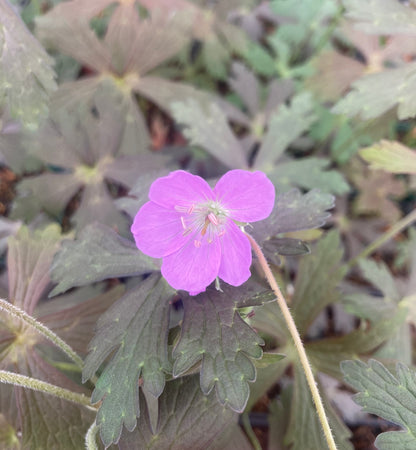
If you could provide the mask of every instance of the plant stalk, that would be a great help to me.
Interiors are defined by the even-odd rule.
[[[359,260],[367,257],[377,249],[392,238],[397,234],[408,226],[413,222],[416,221],[416,209],[415,209],[395,224],[378,238],[367,246],[363,251],[346,263],[347,268],[349,269],[359,262]]]
[[[95,407],[91,405],[89,397],[49,383],[23,375],[3,370],[0,370],[0,382],[11,384],[34,390],[42,392],[86,407],[91,410],[96,411]]]
[[[261,249],[253,237],[246,233],[253,249],[265,274],[267,280],[277,298],[277,302],[281,310],[290,333],[294,341],[297,352],[310,390],[327,443],[330,450],[337,450],[336,444],[328,421],[320,394],[304,347],[295,323],[282,293],[269,266],[267,261]]]
[[[0,310],[4,310],[11,315],[18,318],[35,329],[46,338],[56,345],[59,348],[82,370],[84,364],[82,358],[65,342],[58,336],[54,332],[21,309],[13,305],[9,302],[3,299],[0,299]]]

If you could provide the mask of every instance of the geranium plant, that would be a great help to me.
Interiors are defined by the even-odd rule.
[[[8,450],[149,449],[256,449],[307,450],[368,448],[404,450],[416,448],[414,355],[416,312],[415,166],[416,125],[414,96],[416,7],[414,2],[338,0],[269,0],[265,1],[143,0],[0,0],[0,213],[0,336],[0,448]]]

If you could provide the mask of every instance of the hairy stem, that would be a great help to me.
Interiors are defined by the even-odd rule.
[[[91,405],[89,397],[49,383],[23,375],[7,371],[0,370],[0,382],[11,384],[42,392],[60,398],[67,400],[80,405],[85,406],[94,411],[97,409]]]
[[[359,262],[359,260],[367,257],[368,256],[385,243],[416,220],[416,209],[415,209],[399,221],[377,239],[370,244],[360,253],[355,257],[350,260],[346,265],[348,269],[349,269]]]
[[[98,431],[98,427],[95,421],[94,422],[89,428],[85,437],[85,446],[86,450],[98,450],[98,447],[96,441],[96,436]]]
[[[265,274],[267,280],[277,298],[277,302],[281,310],[290,333],[294,341],[297,352],[310,390],[327,443],[330,450],[336,450],[336,446],[325,411],[321,397],[304,347],[295,323],[285,300],[272,272],[262,251],[256,241],[250,235],[246,234]]]
[[[21,309],[13,305],[9,302],[3,299],[0,299],[0,310],[4,310],[11,315],[18,318],[35,329],[41,334],[53,343],[58,347],[81,369],[83,368],[83,361],[81,357],[65,342],[51,330]]]

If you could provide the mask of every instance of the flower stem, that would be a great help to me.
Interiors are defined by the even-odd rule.
[[[9,302],[3,299],[0,299],[0,310],[4,310],[11,315],[18,318],[35,329],[41,334],[56,345],[58,347],[81,369],[83,368],[83,361],[81,357],[65,342],[58,336],[54,332],[21,309],[13,305]]]
[[[98,450],[98,447],[96,441],[96,436],[98,431],[98,427],[95,421],[93,423],[88,430],[86,435],[85,438],[85,446],[86,450]]]
[[[346,265],[348,269],[349,269],[359,262],[359,260],[368,256],[385,243],[409,225],[416,220],[416,209],[415,209],[399,221],[377,239],[369,245],[360,253],[349,261]]]
[[[303,344],[295,323],[288,307],[279,287],[263,253],[256,241],[248,234],[246,234],[265,274],[267,280],[277,298],[277,302],[281,310],[290,333],[294,341],[296,349],[300,359],[301,364],[305,374],[307,382],[313,398],[320,422],[322,426],[327,443],[330,450],[336,450],[336,446],[325,411],[321,397]]]
[[[0,370],[0,382],[16,385],[38,391],[58,397],[86,407],[91,410],[96,411],[95,407],[91,405],[89,397],[49,383],[23,375],[3,370]]]

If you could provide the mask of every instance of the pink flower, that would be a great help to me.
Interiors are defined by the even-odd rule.
[[[257,171],[231,170],[222,177],[213,190],[204,179],[184,171],[179,170],[157,180],[150,186],[149,197],[150,201],[143,205],[137,214],[131,228],[137,246],[143,253],[156,258],[163,258],[161,273],[173,288],[189,291],[193,296],[202,291],[218,277],[233,286],[239,286],[249,278],[252,259],[251,248],[248,238],[239,227],[249,222],[255,222],[267,218],[273,209],[275,194],[274,186],[264,173]]]

